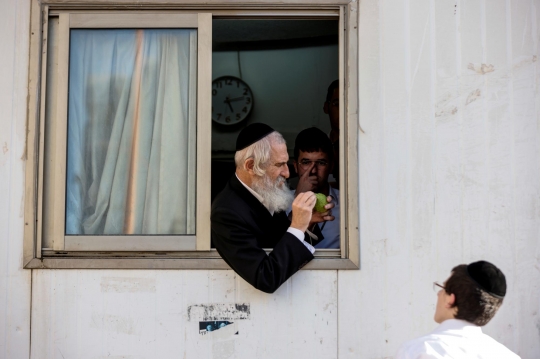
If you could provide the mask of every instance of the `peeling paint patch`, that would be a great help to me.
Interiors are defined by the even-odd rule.
[[[242,303],[228,303],[224,304],[198,304],[189,306],[187,310],[188,317],[188,321],[218,321],[250,319],[250,304]]]
[[[233,325],[235,323],[228,321],[202,321],[200,322],[199,323],[199,334],[204,335],[219,330],[221,330],[226,327],[230,325]],[[236,330],[235,335],[239,334]]]
[[[458,110],[456,106],[455,106],[450,109],[447,109],[439,111],[435,113],[435,117],[441,117],[445,115],[454,115]]]
[[[238,336],[239,332],[238,327],[238,323],[235,322],[218,330],[214,331],[209,331],[211,332],[205,331],[204,333],[200,332],[201,336],[200,335],[201,340],[210,341],[214,341],[214,342],[218,341],[234,339]]]
[[[476,91],[471,92],[468,96],[466,101],[466,105],[470,104],[470,103],[475,101],[479,98],[481,97],[481,90],[479,89],[474,90]]]
[[[92,320],[91,327],[104,331],[106,331],[131,335],[135,334],[135,325],[133,319],[127,317],[110,315],[102,315],[95,312],[92,316]]]
[[[323,307],[323,311],[329,310],[327,309],[331,306],[334,306],[335,308],[335,303],[328,303]]]
[[[213,354],[212,358],[217,359],[225,359],[229,358],[233,356],[235,352],[235,345],[234,340],[229,340],[225,341],[218,341],[213,343],[212,350],[212,354]]]
[[[153,278],[143,278],[121,277],[103,277],[100,284],[101,286],[101,292],[131,293],[138,292],[156,292],[155,279]]]
[[[494,65],[490,64],[485,64],[483,63],[479,65],[476,65],[472,63],[469,63],[468,65],[468,69],[476,72],[483,75],[487,73],[492,72],[495,70],[494,67]]]

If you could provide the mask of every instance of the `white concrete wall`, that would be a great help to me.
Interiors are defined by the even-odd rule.
[[[485,331],[525,358],[540,358],[540,138],[538,49],[540,4],[539,0],[411,0],[407,1],[361,0],[359,13],[360,85],[360,177],[361,271],[300,271],[272,296],[257,292],[230,271],[35,270],[31,273],[21,269],[23,221],[22,217],[29,8],[27,2],[3,1],[0,16],[2,31],[0,66],[0,252],[0,358],[29,358],[30,312],[32,317],[31,358],[325,358],[390,358],[401,343],[431,329],[435,295],[431,290],[431,281],[445,279],[454,265],[483,258],[494,262],[505,272],[510,286],[504,305]],[[187,306],[204,303],[250,303],[251,319],[238,321],[238,335],[200,336],[196,321],[188,321]]]
[[[27,106],[27,85],[29,42],[29,1],[10,1],[2,0],[0,4],[0,94],[0,358],[16,359],[29,358],[30,344],[30,315],[31,275],[30,271],[22,269],[22,243],[24,224],[24,188],[25,148],[25,130]]]
[[[412,0],[407,1],[361,1],[360,6],[360,124],[365,133],[360,133],[360,181],[361,271],[338,273],[339,358],[382,358],[391,356],[403,341],[422,334],[434,327],[432,320],[435,298],[430,282],[445,280],[453,266],[481,259],[491,260],[505,272],[509,285],[507,298],[499,313],[484,330],[525,358],[540,358],[540,197],[540,140],[538,48],[540,2],[503,0],[467,1]]]

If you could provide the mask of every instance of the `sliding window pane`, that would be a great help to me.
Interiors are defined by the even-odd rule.
[[[165,234],[186,235],[195,234],[196,152],[196,112],[197,32],[193,29],[124,29],[118,30],[100,29],[82,30],[71,30],[70,45],[66,206],[66,234],[96,235]]]

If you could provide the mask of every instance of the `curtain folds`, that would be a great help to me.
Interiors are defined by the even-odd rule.
[[[185,29],[161,30],[72,30],[70,51],[68,137],[66,200],[66,234],[195,234],[196,134],[196,83],[197,45],[196,30]]]

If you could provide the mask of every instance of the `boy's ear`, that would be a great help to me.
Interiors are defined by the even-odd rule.
[[[328,114],[329,112],[329,103],[325,101],[324,103],[323,110],[325,114]]]
[[[447,308],[451,308],[455,306],[455,300],[456,302],[455,294],[451,293],[452,294],[447,295],[446,304],[445,302]]]
[[[456,300],[455,293],[454,295],[453,293],[449,295],[449,298],[447,303],[449,304],[449,308],[453,309],[452,310],[452,315],[455,317],[458,313],[458,308],[456,304]]]

